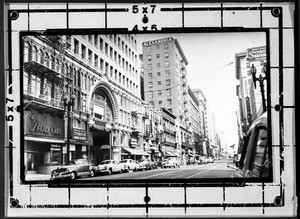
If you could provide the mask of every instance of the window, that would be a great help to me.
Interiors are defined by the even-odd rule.
[[[108,45],[109,44],[105,43],[105,54],[108,55]]]
[[[149,104],[153,106],[154,106],[154,102],[153,101],[149,101]]]
[[[164,49],[168,49],[168,47],[169,49],[168,44],[164,44]]]
[[[99,60],[98,59],[98,55],[95,54],[94,57],[94,65],[97,69],[98,68],[98,64]]]
[[[158,90],[158,95],[162,95],[162,90]]]
[[[158,103],[161,104],[162,104],[162,100],[159,100]]]
[[[171,99],[167,99],[168,104],[171,105],[172,105],[172,100]]]
[[[165,52],[164,56],[165,54],[165,58],[168,58],[169,56],[169,52]]]
[[[160,58],[160,54],[156,54],[156,58]]]
[[[150,70],[151,72],[152,68],[152,64],[148,64],[148,70]]]
[[[100,70],[103,71],[104,63],[104,61],[101,57],[100,59]]]
[[[92,51],[90,50],[88,50],[88,58],[89,64],[92,64]]]
[[[84,59],[86,58],[86,48],[83,44],[82,46],[81,56],[83,60]]]
[[[75,54],[79,54],[79,41],[75,39],[74,40],[74,52]]]
[[[151,80],[149,83],[149,88],[152,88],[153,86],[153,82]]]
[[[159,49],[159,44],[156,44],[156,49]]]
[[[150,79],[152,79],[152,75],[153,77],[152,73],[148,73],[149,80]]]
[[[151,61],[151,55],[148,55],[147,57],[148,61]]]
[[[103,51],[103,47],[104,43],[103,45],[103,40],[100,36],[100,50]]]
[[[150,91],[149,94],[149,98],[153,98],[153,91]]]
[[[169,67],[170,66],[170,62],[168,61],[166,61],[165,64],[166,67]]]
[[[160,63],[156,63],[156,67],[160,67]]]
[[[157,76],[161,76],[161,72],[157,72]]]
[[[167,79],[166,81],[166,85],[170,85],[171,84],[170,79]]]
[[[92,41],[92,35],[88,35],[88,39],[91,43]]]
[[[157,81],[158,85],[161,85],[161,81]]]
[[[94,45],[98,47],[98,35],[94,35]]]
[[[166,70],[165,73],[166,76],[170,76],[170,70]]]

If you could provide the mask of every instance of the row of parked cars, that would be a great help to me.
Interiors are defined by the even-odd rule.
[[[95,166],[90,163],[85,159],[81,159],[73,160],[69,161],[66,165],[59,167],[51,172],[51,180],[67,179],[71,179],[73,180],[79,177],[83,176],[87,176],[94,177],[94,176],[106,173],[106,174],[119,173],[138,171],[143,171],[151,169],[176,167],[180,167],[179,161],[178,163],[176,159],[169,158],[171,159],[167,159],[160,161],[140,160],[136,161],[132,159],[124,159],[119,162],[115,160],[106,160],[102,161],[99,165]]]
[[[214,163],[215,158],[210,156],[211,157],[202,156],[200,156],[196,158],[194,157],[190,158],[187,162],[188,165],[195,164],[201,165],[200,164]]]

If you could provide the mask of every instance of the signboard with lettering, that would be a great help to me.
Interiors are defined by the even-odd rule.
[[[86,141],[87,139],[87,134],[86,130],[79,129],[77,128],[73,128],[73,134],[72,138],[75,140],[79,140]]]
[[[148,46],[160,43],[171,42],[173,41],[173,38],[171,37],[167,38],[161,39],[145,42],[144,41],[142,45],[144,46]]]
[[[64,121],[62,118],[45,113],[43,114],[39,113],[36,111],[31,111],[29,112],[25,111],[25,135],[37,136],[42,137],[51,137],[60,139],[64,139]]]
[[[248,49],[248,52],[247,61],[257,61],[264,60],[265,62],[266,58],[266,47],[264,46],[260,47],[257,47]]]

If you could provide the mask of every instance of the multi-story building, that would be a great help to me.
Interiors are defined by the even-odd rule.
[[[135,35],[112,35],[79,35],[57,36],[28,36],[23,39],[24,47],[23,70],[23,82],[24,104],[25,165],[27,171],[47,172],[56,165],[62,164],[69,160],[83,157],[93,161],[96,165],[104,159],[122,159],[121,154],[145,156],[149,155],[142,150],[143,137],[142,133],[142,105],[140,91],[140,82],[139,65],[136,47]]]
[[[181,151],[179,147],[178,146],[178,142],[176,138],[177,129],[176,124],[176,116],[168,110],[164,108],[162,108],[163,128],[162,142],[161,149],[164,156],[164,157],[177,155],[179,156],[181,155]]]
[[[155,107],[158,108],[165,108],[173,114],[175,115],[178,121],[179,148],[182,148],[182,152],[185,153],[192,144],[192,133],[190,129],[190,123],[189,100],[187,80],[187,72],[186,68],[188,62],[178,41],[171,37],[161,39],[143,42],[143,56],[145,91],[145,100]]]
[[[266,49],[265,45],[260,47],[250,48],[244,51],[235,54],[236,66],[236,77],[237,81],[236,90],[236,96],[238,97],[240,110],[239,111],[239,117],[241,125],[241,132],[245,135],[251,124],[254,120],[260,116],[263,112],[262,93],[261,93],[259,84],[256,85],[256,90],[255,88],[250,70],[252,66],[256,68],[257,72],[256,77],[263,73],[266,62]],[[265,93],[266,91],[266,85],[264,84]],[[264,97],[267,99],[267,96]]]
[[[207,148],[209,147],[208,132],[208,128],[207,109],[207,100],[205,96],[203,91],[200,89],[193,89],[192,91],[196,97],[198,101],[199,105],[199,116],[200,116],[199,120],[200,126],[199,125],[200,133],[200,141],[199,148],[197,145],[196,148],[195,148],[199,155],[207,155]]]

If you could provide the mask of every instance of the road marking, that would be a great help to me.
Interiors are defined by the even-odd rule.
[[[222,164],[215,166],[200,172],[189,177],[186,178],[191,178],[196,176],[197,175],[208,171],[216,168],[220,166],[224,165],[222,162]]]
[[[175,170],[178,170],[175,168],[171,170],[171,168],[169,171],[165,172],[165,171],[161,173],[156,174],[149,176],[138,178],[136,179],[144,179],[157,176],[171,173],[172,172]]]

